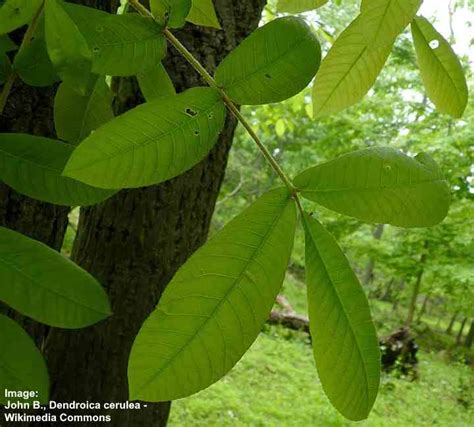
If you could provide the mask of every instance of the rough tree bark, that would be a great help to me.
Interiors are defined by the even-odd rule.
[[[82,211],[78,233],[73,252],[74,260],[94,275],[106,288],[112,304],[114,316],[89,329],[74,331],[53,330],[48,337],[46,351],[52,382],[51,398],[62,401],[124,401],[128,399],[127,366],[129,351],[140,326],[155,306],[165,287],[176,271],[195,250],[205,242],[213,210],[223,177],[236,123],[233,118],[229,117],[218,143],[207,158],[186,174],[161,185],[130,191],[123,191],[103,204]],[[179,32],[178,37],[199,59],[212,72],[221,59],[258,25],[265,0],[248,0],[236,2],[229,0],[215,0],[215,5],[224,31],[189,26]],[[166,424],[170,407],[169,403],[150,405],[143,411],[123,411],[113,413],[112,426],[160,426]],[[179,91],[201,84],[199,77],[171,48],[166,65]],[[130,96],[123,96],[122,104],[130,107],[136,104],[137,98],[134,93],[122,88]]]

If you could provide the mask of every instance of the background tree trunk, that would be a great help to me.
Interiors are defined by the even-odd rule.
[[[470,328],[467,336],[465,342],[465,347],[470,348],[472,347],[474,340],[474,318],[471,322]]]
[[[449,324],[446,330],[446,334],[451,335],[453,328],[454,325],[457,317],[459,313],[460,312],[455,312],[452,316],[450,320]]]
[[[426,240],[424,244],[424,251],[420,257],[418,274],[417,275],[415,284],[409,306],[408,311],[407,318],[405,324],[406,327],[410,327],[413,321],[416,309],[417,300],[420,293],[422,279],[424,272],[424,264],[425,266],[427,256],[426,251],[428,247],[428,243]]]
[[[463,334],[464,329],[468,318],[464,317],[461,323],[460,328],[457,335],[456,340],[456,345],[460,345],[462,340]]]
[[[365,268],[364,275],[362,281],[363,285],[366,286],[373,282],[374,276],[375,260],[371,257],[368,262]],[[375,240],[380,240],[382,237],[384,230],[384,224],[378,224],[374,230],[373,232],[373,236]]]
[[[46,351],[52,382],[52,399],[63,401],[125,401],[128,397],[127,370],[128,355],[135,336],[143,322],[155,306],[165,287],[177,270],[195,250],[205,242],[216,200],[224,175],[228,154],[237,122],[229,116],[216,146],[205,160],[184,175],[161,185],[130,191],[124,191],[99,206],[82,210],[77,237],[73,251],[74,260],[94,275],[105,287],[111,300],[113,312],[112,317],[88,329],[75,331],[53,330],[48,337]],[[246,1],[216,0],[215,5],[224,31],[188,26],[177,34],[180,39],[211,72],[225,55],[258,25],[264,1]],[[150,404],[145,410],[113,412],[112,426],[160,426],[166,424],[170,403]],[[166,65],[179,91],[201,84],[199,77],[171,48]],[[119,99],[122,106],[131,107],[139,101],[134,83],[129,81],[121,81]]]

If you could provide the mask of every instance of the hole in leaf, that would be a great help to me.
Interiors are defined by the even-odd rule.
[[[194,133],[195,136],[199,136],[200,133],[199,130],[195,130]]]
[[[436,49],[438,48],[440,44],[439,40],[436,39],[432,40],[429,44],[429,45],[431,49]]]
[[[265,76],[267,79],[271,79],[272,78],[270,74],[265,74]]]
[[[385,165],[384,168],[386,172],[390,172],[392,168],[390,165]]]
[[[190,116],[193,117],[197,115],[197,112],[191,108],[189,108],[189,107],[185,109],[185,113]]]
[[[209,120],[210,119],[213,119],[214,116],[212,112],[211,111],[208,115]]]
[[[94,47],[92,48],[94,49],[92,49],[94,53],[98,53],[100,52],[100,48],[96,46]]]

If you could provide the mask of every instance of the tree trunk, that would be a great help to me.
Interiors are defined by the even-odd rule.
[[[429,242],[425,241],[424,246],[424,251],[420,258],[419,265],[419,269],[416,280],[411,299],[405,324],[406,327],[410,327],[413,321],[416,309],[417,300],[420,292],[422,279],[424,271],[424,266],[427,257],[426,250],[428,247],[428,243]]]
[[[46,351],[52,382],[51,399],[61,401],[126,401],[128,397],[127,370],[128,355],[134,339],[143,322],[156,305],[161,294],[176,271],[196,249],[205,242],[216,200],[224,175],[228,154],[237,122],[229,116],[216,146],[205,160],[184,175],[158,186],[122,192],[99,206],[82,210],[73,255],[75,261],[94,275],[106,288],[112,304],[113,316],[99,324],[85,330],[70,331],[54,330],[48,337]],[[216,0],[215,5],[225,31],[188,26],[177,34],[180,39],[211,72],[223,57],[258,25],[264,1],[246,1]],[[112,413],[112,426],[161,426],[166,424],[170,407],[169,403],[151,404],[139,411],[117,411]],[[179,91],[200,84],[200,78],[171,48],[166,65]],[[121,89],[130,95],[122,98],[122,104],[130,107],[136,104],[137,96],[126,89],[130,82],[124,82]]]
[[[470,348],[472,347],[474,340],[474,318],[471,322],[470,328],[467,336],[465,342],[465,347]]]
[[[446,330],[446,334],[451,335],[453,328],[454,325],[457,317],[459,313],[460,312],[455,312],[452,316],[449,323],[448,327]]]
[[[456,345],[460,345],[462,340],[464,328],[468,318],[464,317],[461,323],[461,325],[456,338]]]
[[[424,298],[422,306],[418,314],[416,322],[419,323],[420,323],[422,318],[426,311],[427,305],[431,294],[427,293]]]
[[[373,281],[374,277],[374,272],[375,262],[373,258],[371,257],[368,262],[366,266],[362,282],[364,286],[368,285]],[[382,237],[384,229],[384,224],[378,224],[374,230],[373,232],[373,236],[375,240],[380,240]]]

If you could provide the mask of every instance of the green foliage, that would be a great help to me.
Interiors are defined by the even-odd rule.
[[[0,227],[0,276],[2,280],[0,284],[0,300],[4,302],[22,314],[51,326],[65,328],[81,328],[98,322],[111,314],[106,294],[100,285],[93,277],[70,261],[45,245],[6,228]]]
[[[0,6],[0,34],[4,34],[12,31],[30,22],[33,17],[40,6],[43,0],[4,0]]]
[[[277,19],[256,30],[225,58],[216,70],[215,77],[216,81],[235,102],[244,105],[264,104],[281,101],[295,95],[306,87],[315,75],[319,67],[321,56],[320,45],[310,28],[300,19],[293,17],[286,17]]]
[[[54,106],[54,119],[56,131],[58,138],[76,145],[85,138],[94,130],[111,120],[114,117],[112,109],[112,105],[113,95],[105,81],[104,77],[92,75],[92,80],[95,81],[90,91],[86,94],[82,95],[75,91],[71,86],[66,83],[62,83],[59,87],[56,94]]]
[[[411,25],[413,38],[417,54],[420,70],[427,93],[439,111],[449,114],[457,119],[462,116],[467,105],[468,97],[468,92],[467,85],[462,66],[448,42],[436,31],[426,18],[420,17],[416,17]]]
[[[115,192],[92,187],[67,177],[62,176],[62,172],[73,150],[73,147],[56,140],[24,134],[0,134],[0,179],[19,192],[35,199],[59,205],[72,206],[85,206],[98,203],[110,197]]]
[[[295,178],[295,184],[302,192],[303,196],[335,211],[374,223],[386,223],[402,227],[416,227],[431,226],[440,222],[446,217],[450,202],[449,188],[438,166],[427,153],[421,153],[413,159],[396,150],[389,148],[371,148],[346,154],[329,162],[311,168],[303,172]]]
[[[83,35],[64,9],[62,4],[57,0],[46,0],[45,5],[45,35],[49,57],[61,79],[75,88],[81,94],[85,94],[87,90],[87,85],[92,65],[92,54]]]
[[[329,0],[279,0],[277,7],[280,12],[289,13],[295,13],[295,14],[304,12],[316,9],[326,4]]]
[[[186,19],[191,8],[192,0],[150,0],[150,8],[156,20],[164,26],[167,26],[171,28],[179,28],[185,25]]]
[[[216,142],[225,120],[225,108],[218,92],[210,88],[193,88],[179,95],[161,98],[138,107],[116,118],[98,129],[78,146],[72,155],[64,171],[65,175],[97,187],[113,189],[139,187],[163,182],[184,172],[203,159]]]
[[[212,27],[217,29],[221,29],[221,28],[212,0],[192,0],[192,4],[191,9],[187,17],[187,21],[197,25]]]
[[[385,63],[391,51],[396,38],[412,20],[420,5],[420,0],[376,0],[368,2],[359,15],[338,38],[323,61],[313,89],[314,112],[315,117],[337,112],[359,101],[371,88]],[[406,3],[403,8],[400,3]]]
[[[0,314],[0,347],[2,350],[0,361],[0,383],[3,390],[18,391],[26,391],[30,390],[38,392],[37,397],[24,400],[27,401],[35,400],[45,404],[48,402],[49,379],[45,363],[40,352],[26,332],[10,318]],[[9,400],[17,401],[17,399],[8,399],[3,391],[0,397],[0,404],[6,405]]]
[[[160,401],[184,397],[205,388],[225,375],[237,362],[255,340],[268,316],[282,283],[291,252],[296,223],[296,204],[285,189],[276,189],[264,195],[254,204],[226,226],[222,231],[194,254],[179,271],[168,286],[155,312],[147,319],[135,340],[129,362],[130,398],[151,401]]]
[[[92,72],[103,75],[126,76],[134,75],[148,71],[157,65],[166,54],[166,43],[162,34],[162,27],[155,22],[148,18],[144,18],[135,14],[113,15],[91,8],[66,3],[66,11],[85,39],[89,49],[92,53]]]
[[[172,82],[164,66],[161,63],[149,71],[145,73],[137,75],[138,82],[143,95],[148,102],[166,96],[176,95],[176,91]]]
[[[343,415],[352,420],[359,420],[367,418],[377,395],[380,377],[380,354],[378,341],[371,317],[367,299],[357,278],[333,236],[316,220],[304,215],[303,220],[306,232],[306,267],[310,326],[315,360],[322,386],[332,403]]]

